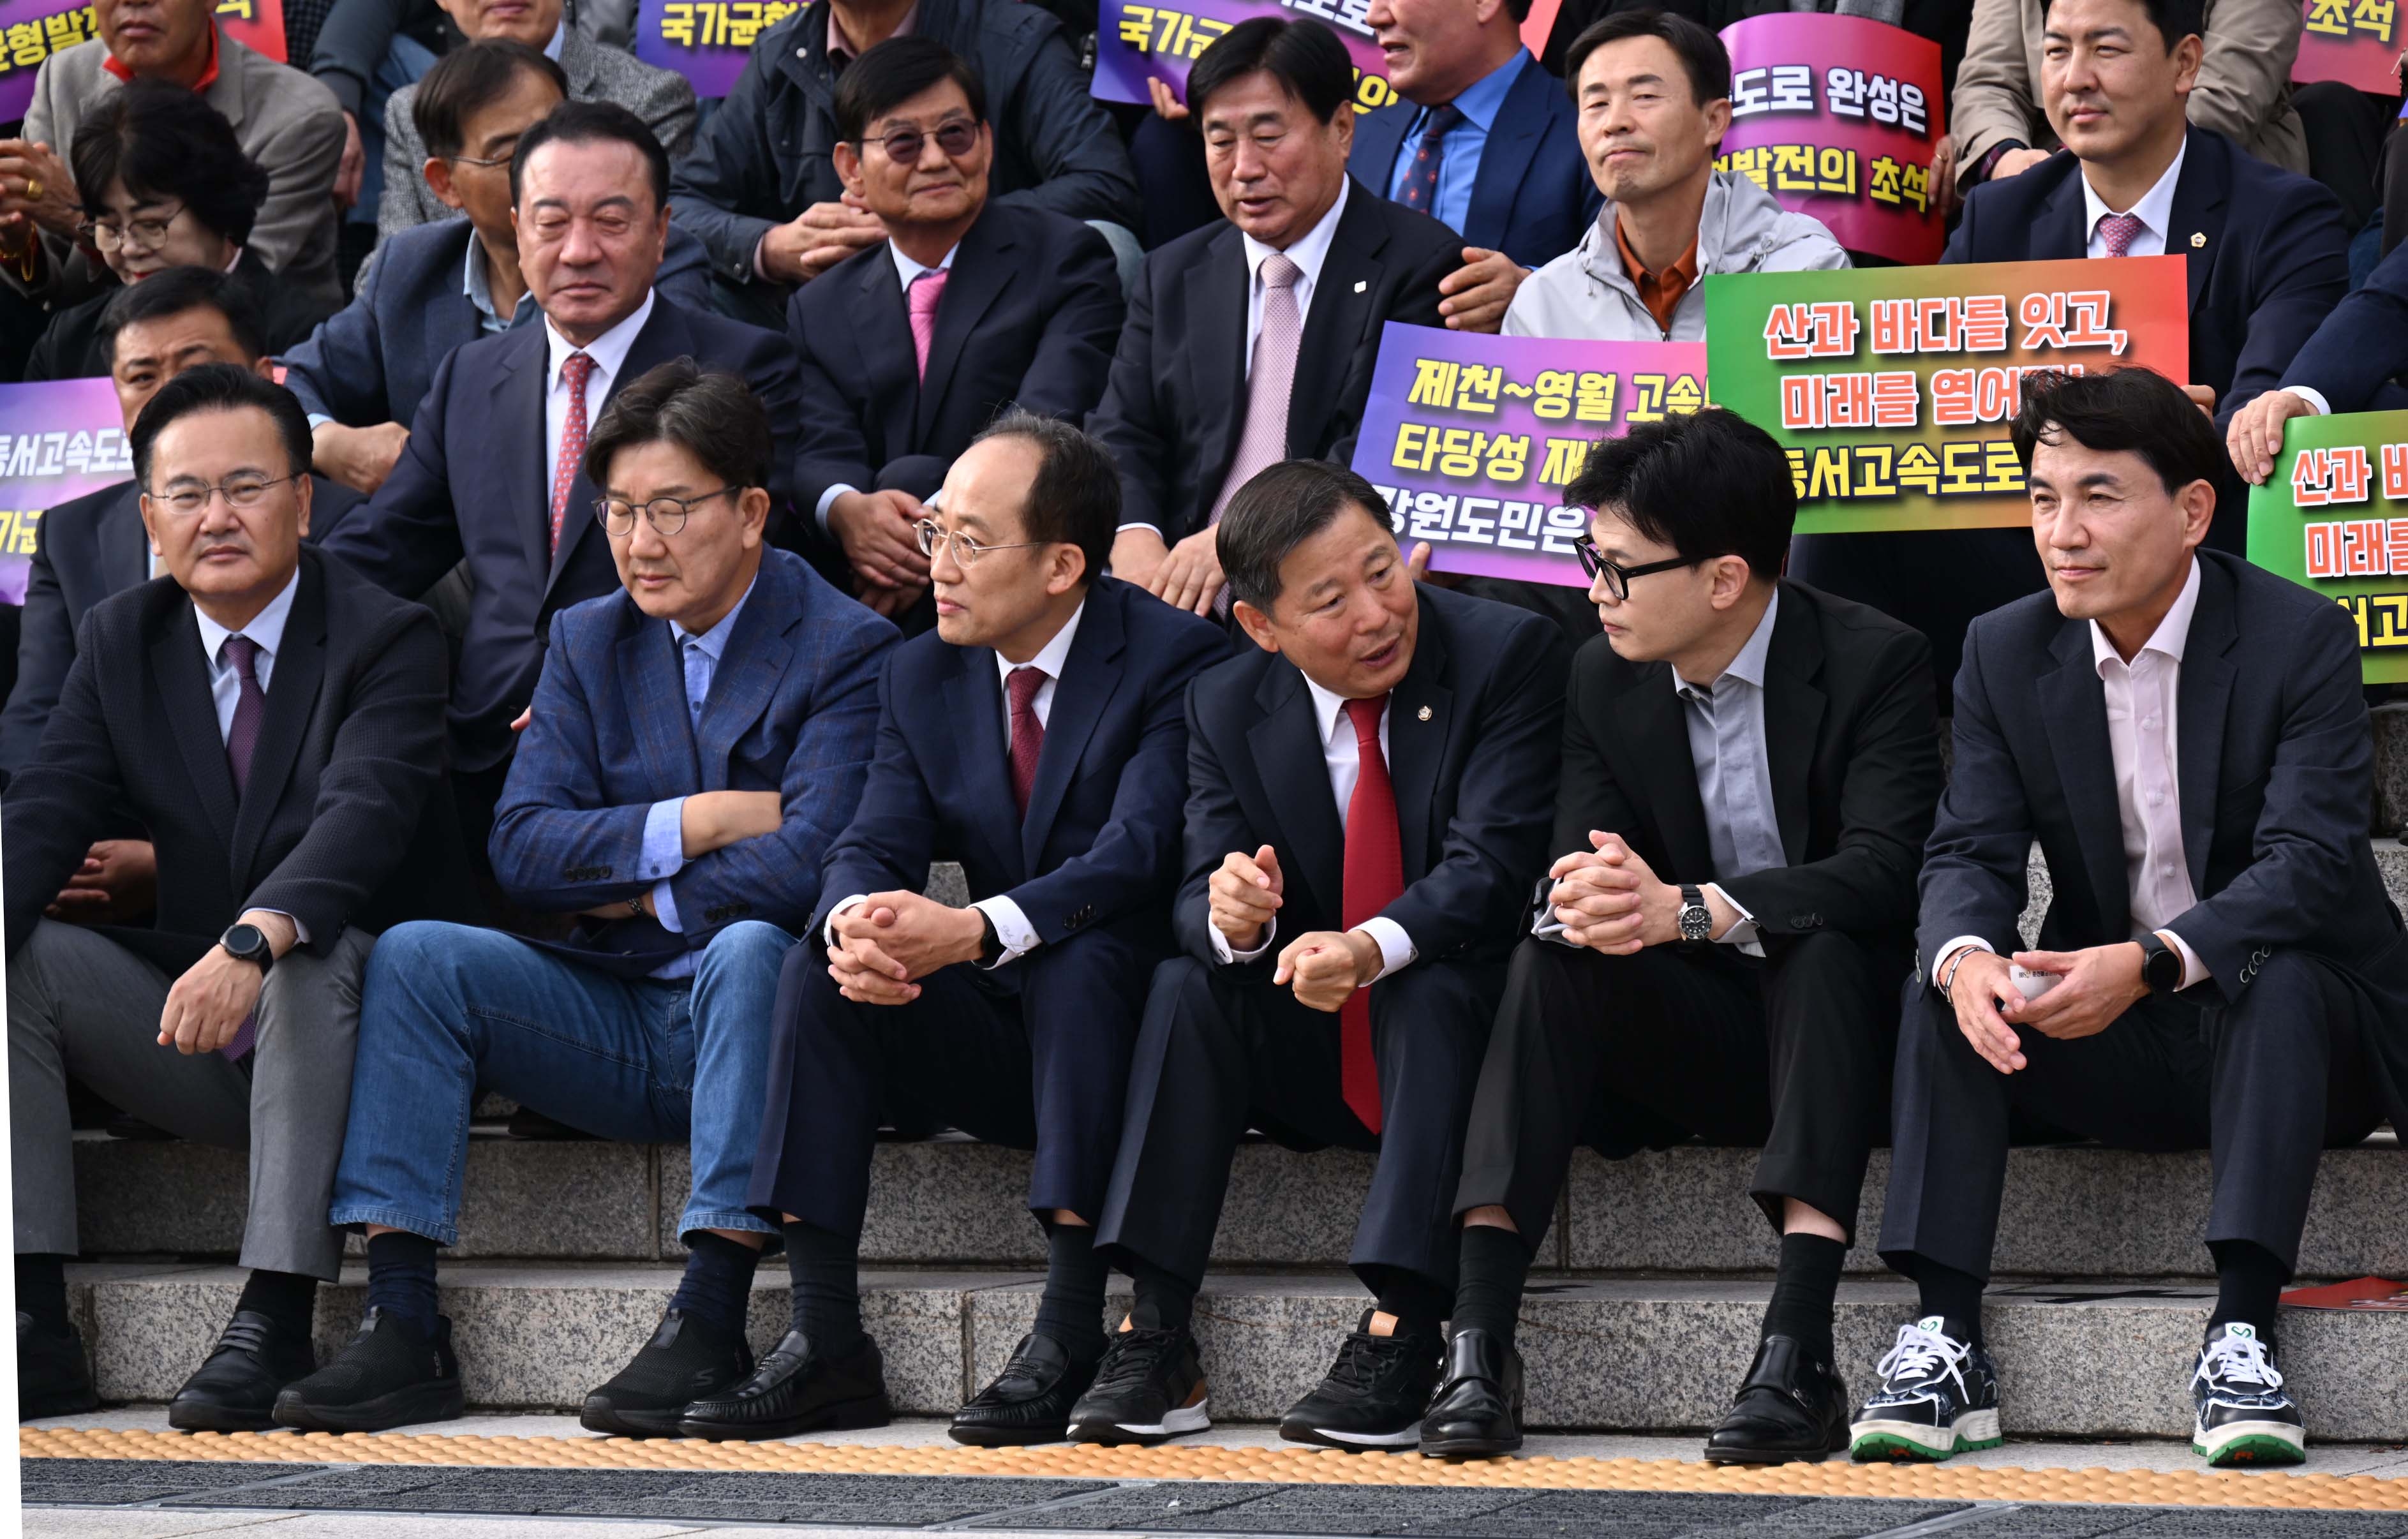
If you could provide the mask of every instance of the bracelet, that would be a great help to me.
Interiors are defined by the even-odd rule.
[[[1978,948],[1969,944],[1959,947],[1949,960],[1945,977],[1938,980],[1938,985],[1944,998],[1953,1004],[1953,979],[1967,956]]]
[[[644,917],[644,913],[642,895],[639,894],[625,900],[629,917]]]

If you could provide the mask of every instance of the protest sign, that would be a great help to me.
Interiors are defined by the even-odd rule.
[[[131,453],[113,384],[108,379],[79,379],[46,382],[0,384],[0,604],[22,605],[40,517],[47,509],[131,478]]]
[[[685,75],[699,97],[724,97],[734,85],[759,33],[800,9],[796,0],[641,0],[635,53],[643,62]]]
[[[2250,493],[2246,554],[2251,562],[2330,597],[2348,611],[2356,621],[2366,683],[2408,681],[2408,410],[2308,417],[2290,421],[2272,477]]]
[[[2397,95],[2401,86],[2396,71],[2401,49],[2395,43],[2397,0],[2302,0],[2305,24],[2290,77],[2295,84],[2336,80],[2382,96]]]
[[[2024,479],[2006,427],[2020,404],[2022,377],[2040,368],[2080,372],[2143,365],[2184,383],[2188,373],[2186,259],[2159,257],[1708,277],[1704,284],[1713,400],[1766,428],[1786,448],[1799,500],[1797,532],[1812,534],[2024,525],[2030,517]]]
[[[1569,542],[1586,528],[1586,511],[1565,504],[1562,495],[1598,439],[1705,405],[1706,348],[1702,343],[1614,342],[1495,337],[1390,322],[1385,326],[1352,467],[1386,496],[1400,542],[1432,544],[1432,569],[1578,586],[1589,583]]]
[[[1369,0],[1175,0],[1170,4],[1104,0],[1096,38],[1096,61],[1091,93],[1098,100],[1150,105],[1149,79],[1162,79],[1183,104],[1187,73],[1206,48],[1232,26],[1255,17],[1312,17],[1329,24],[1347,47],[1356,70],[1355,108],[1367,113],[1399,100],[1386,79],[1386,64],[1368,19]],[[1562,0],[1536,0],[1519,30],[1532,54],[1542,52]]]
[[[1722,144],[1717,168],[1745,173],[1788,209],[1822,221],[1844,248],[1911,265],[1933,263],[1942,252],[1945,234],[1928,170],[1944,129],[1940,45],[1896,26],[1861,18],[1807,13],[1761,14],[1734,23],[1720,34],[1732,58],[1732,124]]]
[[[98,36],[92,5],[63,4],[61,0],[0,0],[0,122],[23,117],[30,104],[38,66],[50,55]],[[218,23],[227,36],[281,64],[286,59],[281,0],[219,0],[216,9]],[[69,147],[59,143],[52,148],[64,158]]]

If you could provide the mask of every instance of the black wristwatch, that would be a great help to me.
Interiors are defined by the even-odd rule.
[[[982,929],[980,952],[977,961],[980,966],[991,969],[998,965],[1004,955],[1005,949],[991,914],[985,909],[979,909]]]
[[[2142,971],[2143,982],[2154,992],[2170,993],[2179,990],[2185,972],[2184,958],[2156,932],[2146,932],[2136,940],[2143,952]]]
[[[1712,915],[1698,886],[1684,885],[1679,888],[1682,904],[1678,918],[1681,937],[1684,942],[1706,942],[1712,939]]]
[[[221,947],[236,959],[256,964],[264,976],[272,969],[274,955],[268,939],[259,928],[247,923],[236,923],[224,931],[219,942]]]

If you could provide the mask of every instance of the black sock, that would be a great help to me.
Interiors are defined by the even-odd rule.
[[[423,1335],[433,1336],[439,1313],[437,1280],[437,1241],[398,1230],[368,1237],[368,1308],[383,1311],[410,1324]]]
[[[36,1324],[50,1334],[63,1334],[71,1330],[64,1272],[68,1257],[57,1254],[20,1253],[15,1258],[14,1278],[16,1308],[30,1316]]]
[[[1188,1327],[1198,1287],[1140,1259],[1133,1259],[1131,1270],[1135,1298],[1130,1323],[1140,1329],[1175,1330]]]
[[[2216,1243],[2211,1246],[2218,1271],[2218,1300],[2208,1327],[2208,1336],[2218,1335],[2226,1323],[2237,1322],[2252,1324],[2259,1337],[2272,1346],[2281,1289],[2289,1277],[2289,1271],[2272,1253],[2252,1242],[2234,1240]]]
[[[1514,1344],[1519,1307],[1531,1261],[1530,1251],[1519,1232],[1489,1225],[1468,1225],[1462,1230],[1458,1287],[1453,1313],[1454,1330],[1482,1329],[1509,1348]]]
[[[1920,1292],[1920,1312],[1924,1316],[1940,1316],[1949,1334],[1979,1349],[1985,1345],[1982,1321],[1982,1297],[1986,1282],[1918,1255],[1915,1274]]]
[[[744,1331],[751,1290],[761,1250],[711,1231],[700,1230],[689,1237],[689,1256],[681,1281],[668,1306],[720,1327],[723,1331],[741,1335]]]
[[[1815,1234],[1792,1233],[1783,1236],[1778,1271],[1762,1325],[1763,1336],[1784,1335],[1796,1339],[1817,1360],[1828,1363],[1833,1359],[1832,1326],[1835,1298],[1848,1247],[1844,1243]]]
[[[1094,1253],[1094,1228],[1054,1221],[1048,1224],[1049,1273],[1034,1323],[1034,1332],[1059,1344],[1076,1362],[1092,1362],[1104,1349],[1101,1322],[1108,1272],[1107,1264]]]
[[[252,1311],[266,1316],[281,1330],[307,1339],[311,1335],[319,1279],[307,1275],[254,1268],[251,1273],[236,1307],[236,1311]]]
[[[857,1348],[863,1337],[858,1287],[858,1240],[798,1220],[783,1225],[793,1291],[793,1328],[804,1334],[816,1349],[834,1357],[846,1357]]]
[[[1377,1309],[1395,1317],[1394,1335],[1400,1337],[1413,1336],[1428,1338],[1435,1352],[1440,1327],[1453,1302],[1450,1294],[1417,1274],[1392,1268],[1382,1279],[1376,1294]]]

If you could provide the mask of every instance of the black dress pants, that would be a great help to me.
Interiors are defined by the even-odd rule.
[[[1237,1144],[1250,1125],[1290,1148],[1344,1147],[1377,1151],[1378,1158],[1349,1261],[1374,1294],[1399,1270],[1452,1295],[1458,1259],[1449,1214],[1460,1172],[1464,1125],[1504,970],[1495,965],[1416,962],[1371,986],[1371,1017],[1383,1128],[1376,1136],[1349,1109],[1341,1093],[1340,1015],[1305,1008],[1287,988],[1271,986],[1268,967],[1214,968],[1192,957],[1176,957],[1155,971],[1130,1081],[1125,1128],[1096,1240],[1124,1269],[1134,1257],[1198,1286],[1205,1274]]]
[[[1911,963],[1902,948],[1874,945],[1834,930],[1772,941],[1762,962],[1724,947],[1655,946],[1623,957],[1533,938],[1517,948],[1475,1098],[1455,1213],[1502,1205],[1534,1250],[1549,1229],[1575,1143],[1587,1143],[1612,1158],[1694,1136],[1713,1144],[1763,1146],[1750,1191],[1779,1232],[1784,1199],[1796,1197],[1840,1223],[1853,1236],[1869,1151],[1882,1137],[1893,1031],[1887,1001]]]
[[[2180,995],[2149,995],[2097,1035],[2062,1042],[2028,1029],[2018,1031],[2028,1067],[2013,1074],[1999,1073],[1966,1042],[1949,1001],[1918,981],[1906,984],[1896,1072],[1893,1170],[1879,1244],[1885,1262],[1913,1277],[1918,1257],[1987,1279],[2006,1172],[2010,1115],[2016,1112],[2110,1146],[2158,1151],[2212,1150],[2213,1195],[2205,1242],[2250,1241],[2293,1268],[2321,1150],[2359,1143],[2384,1115],[2361,1043],[2379,1026],[2372,999],[2346,975],[2306,953],[2273,951],[2236,1005],[2223,1006],[2210,983]]]

